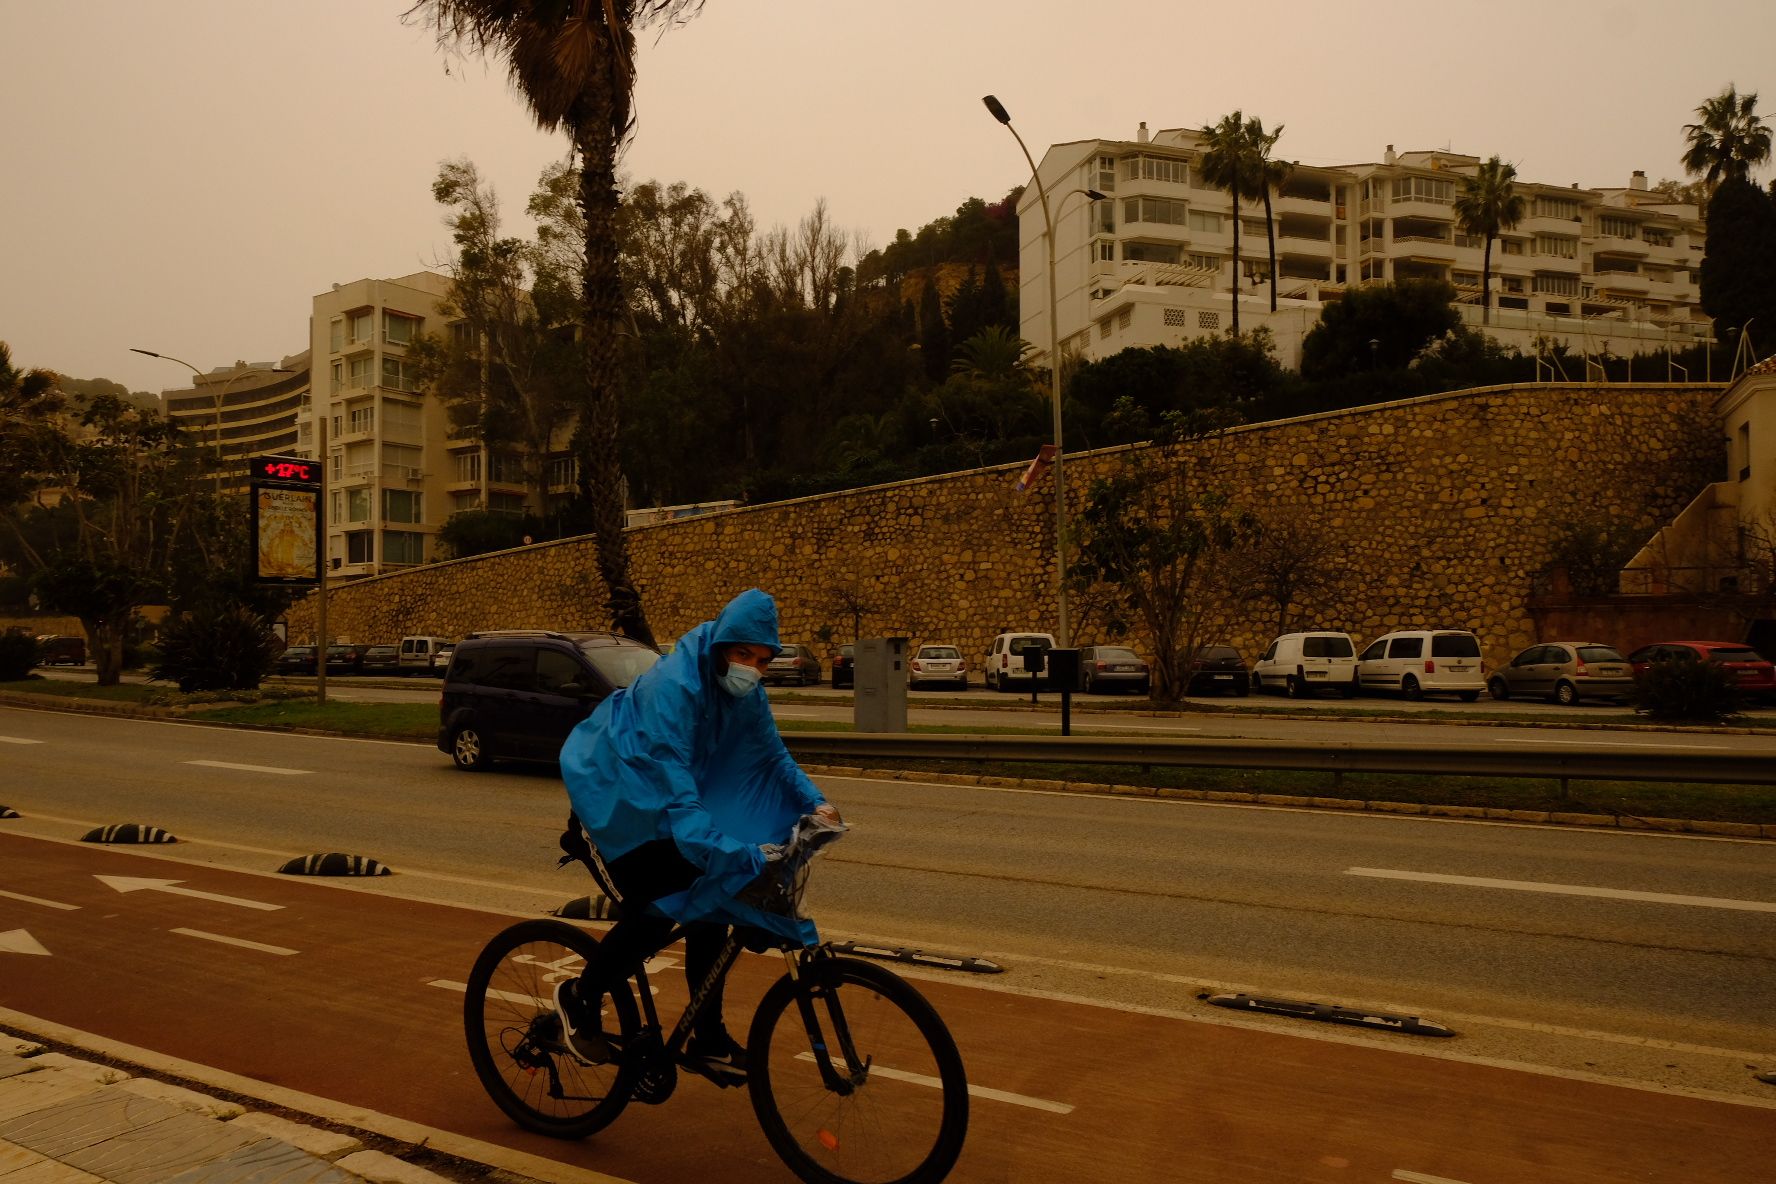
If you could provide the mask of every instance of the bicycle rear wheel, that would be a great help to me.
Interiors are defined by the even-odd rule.
[[[935,1010],[909,983],[884,968],[847,959],[828,958],[802,966],[798,982],[783,977],[766,993],[755,1015],[748,1041],[749,1085],[753,1106],[769,1142],[789,1167],[809,1184],[928,1184],[942,1180],[956,1163],[966,1134],[969,1105],[965,1069],[955,1042]],[[825,1079],[814,1050],[826,1049],[837,1081]]]
[[[619,1055],[607,1064],[587,1066],[566,1049],[552,999],[556,984],[579,973],[597,953],[598,939],[580,928],[552,919],[517,923],[495,936],[482,951],[469,974],[464,1005],[464,1022],[471,1060],[482,1085],[499,1108],[524,1129],[559,1138],[580,1138],[600,1130],[616,1118],[631,1097],[633,1075]],[[614,1049],[626,1048],[641,1026],[632,993],[626,983],[608,995],[600,1021]]]

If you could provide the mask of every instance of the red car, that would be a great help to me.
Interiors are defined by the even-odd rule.
[[[1715,641],[1679,641],[1649,644],[1634,651],[1628,656],[1636,677],[1642,676],[1654,663],[1668,661],[1707,661],[1716,663],[1734,675],[1739,689],[1750,694],[1776,695],[1776,666],[1744,644]]]

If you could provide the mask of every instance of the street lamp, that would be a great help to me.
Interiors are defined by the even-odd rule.
[[[222,430],[222,402],[233,382],[249,374],[285,374],[295,372],[287,368],[280,367],[242,366],[227,377],[213,398],[213,426],[216,455],[216,470],[215,474],[216,490],[219,495],[223,463]],[[203,372],[187,361],[146,349],[130,347],[130,351],[159,359],[173,361],[185,366],[192,371],[196,380],[201,380]]]
[[[987,95],[981,100],[993,117],[1010,131],[1025,156],[1037,188],[1043,213],[1047,268],[1049,357],[1053,446],[1053,466],[1055,485],[1057,595],[1057,642],[1059,648],[1071,648],[1066,582],[1065,517],[1060,361],[1058,339],[1054,229],[1048,196],[1037,166],[1015,128],[1007,111],[995,96]],[[1104,195],[1094,190],[1080,189],[1091,201],[1103,199]]]

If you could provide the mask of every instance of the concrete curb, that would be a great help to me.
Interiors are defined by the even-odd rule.
[[[1098,794],[1309,809],[1322,809],[1614,829],[1776,840],[1776,824],[1764,824],[1456,806],[1437,804],[1376,801],[1304,795],[1284,795],[991,776],[803,764],[803,770],[812,775],[1017,789],[1082,794]]]

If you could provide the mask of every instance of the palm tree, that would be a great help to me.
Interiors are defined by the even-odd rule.
[[[1269,257],[1270,312],[1277,312],[1277,260],[1272,195],[1285,182],[1293,167],[1292,163],[1272,159],[1269,154],[1284,131],[1283,125],[1279,125],[1270,133],[1265,132],[1261,119],[1252,116],[1246,123],[1246,138],[1248,146],[1248,163],[1252,172],[1251,181],[1263,192]]]
[[[1465,234],[1484,237],[1482,299],[1483,323],[1490,323],[1490,259],[1494,240],[1503,231],[1511,229],[1521,221],[1526,211],[1525,198],[1514,191],[1515,168],[1495,155],[1478,166],[1476,175],[1463,177],[1461,190],[1452,207],[1460,229]]]
[[[1709,99],[1695,110],[1700,123],[1684,125],[1688,146],[1681,161],[1688,174],[1702,176],[1710,192],[1722,181],[1730,178],[1748,181],[1751,170],[1771,157],[1772,131],[1755,112],[1758,97],[1755,92],[1739,95],[1730,83],[1720,94]]]
[[[624,480],[618,448],[617,338],[628,316],[619,274],[616,227],[620,203],[615,174],[617,155],[633,129],[634,31],[650,24],[688,19],[700,9],[702,0],[418,0],[408,14],[422,13],[446,48],[460,47],[506,62],[514,86],[543,130],[568,132],[579,167],[578,201],[586,227],[579,344],[585,406],[574,438],[581,461],[581,487],[591,504],[599,572],[606,585],[608,610],[614,629],[651,644],[653,637],[630,574],[624,529]]]
[[[1232,333],[1239,335],[1240,236],[1240,196],[1242,191],[1250,193],[1252,188],[1246,123],[1242,113],[1237,110],[1225,116],[1216,125],[1204,127],[1200,133],[1206,147],[1198,161],[1199,172],[1206,184],[1229,191],[1232,200],[1233,264]]]

